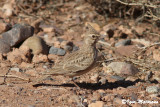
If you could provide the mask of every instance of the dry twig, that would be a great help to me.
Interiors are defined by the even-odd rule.
[[[156,5],[149,5],[145,3],[138,3],[140,2],[134,3],[129,3],[123,2],[120,0],[115,0],[118,2],[125,5],[136,6],[144,6],[152,8],[158,8],[158,6]]]

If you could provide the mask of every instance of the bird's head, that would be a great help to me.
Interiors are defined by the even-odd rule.
[[[85,36],[84,35],[84,40],[85,44],[90,45],[95,45],[98,40],[100,36],[98,32],[89,24],[87,25],[88,29],[88,30]]]

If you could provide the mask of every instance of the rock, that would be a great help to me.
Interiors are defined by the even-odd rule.
[[[116,96],[112,94],[108,94],[101,99],[106,102],[113,101],[113,100],[115,97]]]
[[[150,86],[146,87],[146,92],[151,93],[156,93],[160,92],[160,88],[157,86]]]
[[[131,44],[131,40],[129,39],[125,40],[123,40],[115,44],[115,47],[123,46],[130,45]]]
[[[160,84],[160,71],[158,70],[159,71],[154,71],[153,73],[154,75],[152,77],[153,81],[154,79],[157,80]]]
[[[33,35],[34,31],[33,27],[32,27],[28,25],[17,24],[15,25],[14,25],[12,29],[6,32],[1,35],[0,34],[0,38],[8,44],[9,44],[10,48],[11,47],[15,46],[22,42],[29,37]]]
[[[160,61],[160,50],[154,50],[153,53],[153,59],[157,61]]]
[[[52,46],[54,45],[55,39],[54,40],[55,36],[55,33],[54,32],[51,32],[46,34],[41,34],[45,36],[42,37],[44,37],[44,41],[45,41],[47,45]],[[42,33],[44,33],[43,31]],[[38,37],[38,34],[37,35]],[[39,33],[39,35],[40,35],[40,34]]]
[[[54,47],[59,48],[60,48],[60,46],[61,42],[59,41],[54,41]],[[53,45],[52,44],[52,46],[53,46]]]
[[[53,54],[62,56],[66,54],[66,51],[60,48],[56,48],[52,46],[49,50],[49,54]]]
[[[73,47],[68,45],[66,45],[66,47],[65,45],[63,49],[66,51],[72,51],[73,49]]]
[[[46,55],[40,54],[38,55],[34,55],[34,56],[32,60],[33,63],[39,63],[44,62],[48,62],[48,57]]]
[[[119,27],[118,25],[118,29],[122,32],[123,35],[124,33],[127,37],[127,35],[132,35],[133,34],[131,29],[126,27],[125,25],[120,25]],[[123,36],[121,34],[122,37],[123,39]]]
[[[126,56],[133,56],[135,53],[134,52],[139,49],[134,45],[130,45],[128,46],[120,46],[116,48],[115,52],[118,54]]]
[[[41,37],[35,36],[33,36],[31,37],[24,41],[24,42],[20,47],[20,49],[24,47],[27,47],[33,51],[31,52],[35,55],[42,54],[48,54],[48,50],[49,50],[47,45],[46,44],[43,40],[44,39],[39,38]]]
[[[56,55],[58,51],[59,48],[56,48],[52,46],[49,50],[49,54],[55,54]]]
[[[53,25],[49,25],[42,23],[41,23],[39,27],[45,32],[49,33],[55,31],[55,29]]]
[[[75,51],[79,50],[79,47],[78,46],[73,46],[73,50],[71,51]]]
[[[103,107],[104,106],[104,102],[102,101],[97,101],[94,103],[92,103],[87,106],[89,107]]]
[[[94,92],[93,93],[92,100],[99,101],[101,98],[100,93]]]
[[[99,83],[103,84],[102,85],[106,84],[107,80],[106,78],[101,78],[99,81]]]
[[[132,93],[131,96],[131,100],[133,101],[137,101],[138,97],[135,93]]]
[[[137,77],[129,76],[125,78],[125,81],[132,81],[133,82],[137,80]]]
[[[34,65],[30,63],[22,62],[20,65],[21,68],[33,68],[34,66]]]
[[[19,68],[13,67],[15,68],[10,68],[10,71],[22,72],[23,71],[19,69],[21,68]]]
[[[0,53],[8,53],[11,49],[10,50],[10,45],[3,40],[0,39]]]
[[[48,54],[48,59],[52,61],[54,61],[59,57],[56,55],[52,54]]]
[[[8,53],[7,58],[9,61],[12,61],[10,62],[14,64],[19,63],[17,64],[24,62],[31,62],[31,52],[29,48],[25,47],[20,49],[15,49],[11,52]]]
[[[40,27],[42,28],[44,32],[49,32],[49,33],[54,31],[54,27],[53,26],[45,25],[47,26]]]
[[[66,54],[66,51],[62,49],[58,49],[57,54],[57,55],[61,55],[62,56]]]
[[[97,82],[99,76],[97,73],[93,75],[89,78],[92,80],[92,81]]]
[[[106,68],[107,69],[104,69],[107,74],[114,74],[121,75],[119,74],[124,75],[134,75],[139,72],[139,70],[131,64],[130,64],[123,62],[113,62],[109,64]]]
[[[13,14],[14,9],[13,8],[13,4],[11,3],[7,3],[6,4],[5,3],[1,9],[2,13],[3,12],[2,14],[3,18],[7,18],[12,16]]]
[[[122,67],[121,71],[120,71],[123,76],[123,74],[126,75],[134,75],[140,71],[136,68],[136,67],[131,64],[127,64],[126,62],[126,65]]]
[[[107,78],[108,82],[111,82],[122,81],[124,80],[124,78],[119,76],[110,76],[110,78]]]
[[[73,43],[71,42],[66,41],[62,41],[60,44],[60,47],[67,51],[72,51],[73,49]]]
[[[66,41],[62,38],[56,38],[58,42],[59,40],[60,44],[61,42]]]
[[[114,97],[113,103],[115,104],[122,105],[122,99],[117,97],[115,99]]]

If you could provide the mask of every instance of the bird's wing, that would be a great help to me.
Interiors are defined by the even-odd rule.
[[[93,57],[95,56],[86,53],[85,55],[84,52],[80,51],[76,51],[76,52],[70,54],[64,58],[61,62],[57,64],[51,69],[45,72],[42,73],[45,75],[61,75],[65,74],[64,75],[72,72],[74,73],[81,70],[85,70],[87,68],[93,63],[94,59]]]
[[[74,59],[73,60],[69,58],[67,59],[66,60],[66,61],[63,65],[63,69],[65,69],[67,71],[72,72],[76,72],[81,70],[85,70],[86,69],[93,63],[94,59],[93,57],[95,57],[93,55],[89,55],[88,53],[88,55],[83,53],[82,55],[81,52],[79,54],[78,52],[75,56],[73,54],[72,59],[74,57]]]

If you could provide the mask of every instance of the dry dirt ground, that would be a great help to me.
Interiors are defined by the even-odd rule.
[[[47,34],[54,35],[54,37],[59,37],[71,42],[77,46],[82,46],[82,37],[85,32],[85,25],[88,21],[93,23],[95,29],[99,31],[102,36],[103,41],[111,44],[111,46],[107,46],[100,44],[96,45],[100,51],[99,53],[106,57],[102,60],[100,62],[106,65],[106,66],[114,61],[119,61],[134,64],[135,67],[139,69],[139,74],[135,76],[121,76],[125,79],[120,80],[116,78],[112,78],[105,73],[105,67],[101,64],[96,68],[86,74],[74,78],[76,83],[81,88],[79,89],[70,81],[68,77],[62,76],[54,76],[45,79],[42,84],[39,84],[32,86],[32,82],[25,81],[18,78],[6,77],[0,77],[0,106],[3,107],[88,107],[120,107],[156,107],[160,106],[160,91],[151,93],[147,92],[146,88],[150,86],[155,86],[159,87],[160,79],[160,69],[159,65],[160,57],[160,49],[159,44],[157,45],[154,43],[158,43],[160,34],[159,28],[149,23],[135,23],[134,20],[126,20],[118,18],[107,19],[106,21],[105,17],[99,14],[95,11],[95,7],[91,6],[89,3],[78,0],[74,1],[69,1],[65,3],[60,3],[52,2],[43,6],[36,12],[30,12],[31,9],[18,11],[16,14],[9,18],[3,18],[4,21],[13,25],[17,23],[27,23],[35,27],[35,35],[42,36],[46,33]],[[37,72],[42,72],[46,70],[54,65],[54,60],[57,60],[57,58],[63,58],[63,56],[54,55],[49,57],[52,57],[53,61],[49,60],[47,60],[41,63],[23,62],[16,64],[8,60],[7,54],[0,58],[0,71],[1,75],[6,74],[16,75],[20,77],[25,73],[31,74],[33,79],[39,78],[41,75],[37,74]],[[55,27],[54,31],[45,31],[36,26],[37,22],[45,23],[47,25],[51,25]],[[122,46],[115,48],[115,44],[122,40],[126,40],[127,39],[131,39],[132,43],[126,46]],[[136,48],[137,45],[143,46],[146,48]],[[11,68],[19,68],[17,73],[15,69],[11,71]],[[146,101],[153,101],[149,103]],[[125,104],[122,104],[124,100]],[[149,45],[145,44],[149,43]],[[21,70],[22,72],[18,71]]]

